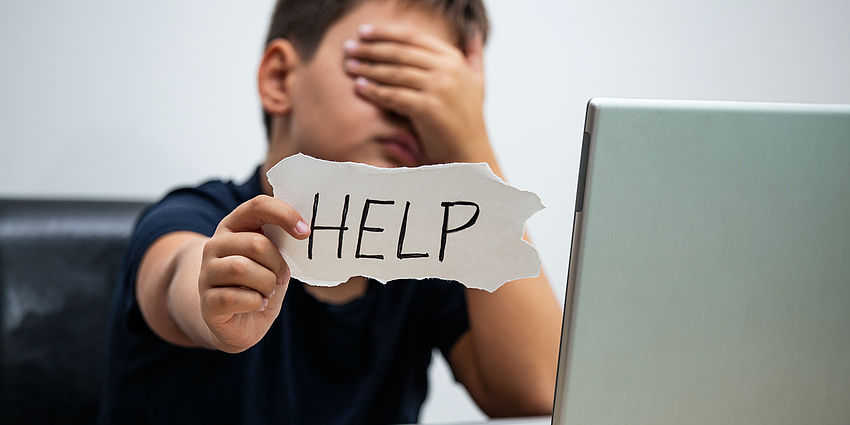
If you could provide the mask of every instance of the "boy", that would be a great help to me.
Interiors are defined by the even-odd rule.
[[[499,173],[485,130],[483,115],[482,49],[488,26],[482,1],[420,0],[279,0],[257,76],[270,141],[265,161],[245,184],[211,181],[196,188],[175,190],[141,217],[134,234],[113,309],[103,421],[109,423],[396,423],[416,421],[427,390],[426,373],[433,347],[441,348],[457,378],[486,413],[492,416],[549,414],[552,406],[561,312],[544,276],[506,284],[493,294],[442,281],[395,281],[384,285],[358,276],[334,288],[307,286],[293,279],[277,248],[260,231],[262,223],[276,224],[296,238],[307,238],[310,226],[284,202],[273,198],[264,173],[281,159],[298,152],[334,161],[354,161],[385,167],[451,162],[486,162]]]

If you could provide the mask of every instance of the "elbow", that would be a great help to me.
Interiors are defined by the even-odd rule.
[[[533,385],[526,385],[514,388],[510,393],[504,393],[499,397],[488,397],[488,402],[485,406],[481,406],[485,413],[491,417],[515,417],[538,416],[549,416],[552,414],[554,401],[554,384],[550,385],[548,381],[544,384],[537,383]]]
[[[548,416],[552,414],[554,401],[554,388],[547,385],[538,385],[537,387],[528,391],[517,403],[518,413],[516,416]]]
[[[528,379],[522,384],[517,386],[515,396],[518,416],[541,416],[552,415],[554,404],[554,400],[556,373],[556,367],[550,367],[554,365],[542,365],[538,368],[528,368]]]

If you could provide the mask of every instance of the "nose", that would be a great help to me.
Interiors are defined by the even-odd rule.
[[[385,119],[395,126],[401,127],[406,130],[412,134],[416,134],[411,121],[405,116],[399,114],[388,110],[382,110],[382,114],[384,119]]]

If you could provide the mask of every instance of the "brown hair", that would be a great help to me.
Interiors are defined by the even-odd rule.
[[[309,61],[318,47],[323,36],[330,26],[352,9],[369,0],[278,0],[275,6],[265,44],[267,47],[272,40],[282,38],[288,39],[303,58]],[[462,47],[465,36],[476,31],[481,34],[482,41],[486,42],[490,27],[483,0],[398,0],[400,4],[438,11],[446,18],[458,36],[457,45]],[[263,119],[267,134],[270,139],[271,127],[271,117],[264,109]]]

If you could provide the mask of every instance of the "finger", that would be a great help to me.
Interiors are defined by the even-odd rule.
[[[471,68],[479,74],[483,74],[484,69],[483,58],[483,38],[480,31],[474,29],[465,40],[464,53]]]
[[[242,256],[235,255],[211,260],[203,270],[205,276],[200,280],[211,288],[228,286],[233,287],[241,287],[258,292],[262,297],[269,297],[277,286],[278,278],[273,272],[250,259]]]
[[[298,239],[305,239],[309,234],[309,227],[304,221],[300,214],[285,202],[265,195],[260,195],[241,204],[222,220],[217,231],[222,228],[230,232],[253,231],[258,231],[263,224],[274,224],[279,226],[292,236]]]
[[[363,96],[367,99],[375,103],[380,107],[391,111],[403,116],[408,116],[415,115],[426,107],[422,104],[425,102],[424,97],[421,92],[402,87],[390,86],[378,84],[363,77],[358,77],[354,80],[357,93]]]
[[[288,288],[289,281],[291,276],[288,268],[281,280],[279,280],[279,284],[276,288],[268,298],[267,310],[272,311],[279,311],[282,305],[284,298]]]
[[[447,52],[455,47],[436,36],[427,33],[409,25],[402,25],[384,24],[377,26],[370,24],[364,24],[358,28],[358,35],[362,41],[389,41],[407,44],[424,48],[433,52]]]
[[[363,61],[390,63],[415,67],[423,69],[430,69],[436,61],[432,53],[426,51],[418,48],[397,43],[389,42],[360,42],[350,39],[344,43],[344,51],[347,57],[359,59]]]
[[[389,64],[371,63],[363,62],[356,59],[347,59],[345,62],[345,70],[352,74],[362,76],[379,83],[405,87],[417,90],[422,90],[428,77],[428,73],[417,68]]]
[[[218,235],[207,243],[204,254],[214,259],[223,258],[231,256],[242,256],[252,260],[273,273],[280,282],[288,267],[279,250],[265,235],[253,232],[241,232],[237,233],[229,233]]]
[[[268,304],[268,300],[259,293],[255,291],[239,287],[214,287],[204,292],[205,304],[209,310],[209,313],[215,316],[225,316],[242,313],[256,312],[265,310]]]

